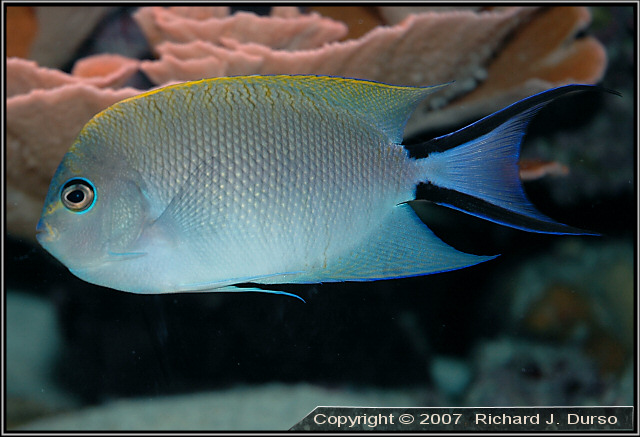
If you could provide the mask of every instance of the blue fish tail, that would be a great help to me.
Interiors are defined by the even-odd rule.
[[[529,121],[539,110],[553,99],[571,92],[598,89],[602,88],[586,85],[569,85],[548,90],[517,102],[466,127],[447,135],[439,137],[418,145],[406,146],[411,156],[418,159],[425,177],[416,187],[416,198],[429,200],[493,222],[527,231],[554,234],[596,234],[560,223],[539,212],[527,198],[521,184],[518,165],[520,146]]]

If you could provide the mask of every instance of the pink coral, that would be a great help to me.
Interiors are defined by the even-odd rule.
[[[39,67],[35,62],[18,58],[11,58],[7,60],[7,97],[12,97],[16,95],[25,94],[32,90],[39,89],[50,89],[69,84],[84,83],[101,88],[109,87],[114,88],[121,88],[130,77],[138,71],[140,61],[117,55],[104,54],[92,56],[79,60],[75,65],[70,75],[56,69]]]
[[[199,9],[197,14],[187,15],[179,11],[157,7],[139,8],[134,16],[153,47],[163,41],[181,42],[202,41],[217,44],[224,38],[244,42],[256,42],[276,49],[293,50],[302,50],[319,46],[325,43],[338,40],[347,34],[346,25],[316,14],[302,15],[296,13],[297,8],[278,8],[268,17],[261,17],[251,13],[238,12],[230,16],[224,15],[226,9],[220,10],[215,8]]]

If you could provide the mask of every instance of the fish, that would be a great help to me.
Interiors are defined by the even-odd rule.
[[[593,89],[592,85],[574,84],[551,89],[521,100],[454,132],[418,144],[402,145],[405,123],[421,101],[447,84],[421,87],[393,85],[360,79],[309,75],[258,75],[213,78],[171,85],[125,99],[98,113],[84,126],[59,165],[51,181],[36,232],[37,241],[76,276],[90,283],[132,293],[251,291],[292,295],[276,289],[278,284],[305,284],[345,281],[371,281],[423,275],[465,268],[497,257],[464,253],[443,242],[415,215],[410,203],[428,200],[503,225],[531,232],[577,235],[593,233],[558,222],[538,211],[525,195],[518,174],[518,153],[528,122],[545,104],[568,93]]]

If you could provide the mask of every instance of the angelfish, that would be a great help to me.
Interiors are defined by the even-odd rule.
[[[91,283],[134,293],[161,293],[199,291],[261,291],[260,284],[366,281],[422,275],[466,267],[495,258],[463,253],[444,243],[417,217],[408,202],[422,198],[511,227],[542,233],[583,234],[587,232],[557,222],[537,211],[522,190],[517,166],[520,144],[529,120],[541,107],[558,96],[593,87],[586,85],[570,85],[552,89],[519,101],[458,131],[411,147],[401,145],[405,123],[420,101],[441,86],[423,87],[397,86],[357,79],[302,75],[218,77],[168,86],[124,100],[99,113],[85,125],[60,164],[52,180],[37,228],[37,238],[41,245],[80,278]],[[253,283],[253,289],[235,287],[242,283]]]

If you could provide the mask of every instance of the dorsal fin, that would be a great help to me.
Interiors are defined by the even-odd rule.
[[[326,100],[331,106],[341,108],[369,120],[378,127],[395,143],[400,143],[402,139],[404,128],[409,117],[425,96],[448,84],[426,87],[398,86],[367,80],[327,76],[296,76],[279,75],[256,77],[256,81],[260,78],[261,83],[273,83],[303,93],[312,92],[319,97]],[[246,81],[255,78],[247,77]]]
[[[447,84],[426,87],[396,86],[367,80],[327,76],[303,75],[273,75],[257,76],[242,76],[206,79],[200,82],[204,85],[212,85],[216,83],[225,83],[232,86],[235,84],[240,85],[263,86],[270,90],[277,88],[285,90],[293,95],[302,97],[306,96],[313,100],[323,101],[333,108],[341,108],[364,119],[368,120],[383,131],[391,141],[399,144],[402,140],[404,128],[409,117],[416,107],[426,96]],[[184,86],[188,84],[179,84],[174,87]]]
[[[438,85],[421,87],[392,85],[369,80],[331,76],[301,75],[253,75],[245,76],[218,77],[176,84],[148,91],[124,100],[112,106],[113,109],[124,103],[151,97],[165,91],[191,89],[195,86],[201,86],[206,88],[220,86],[248,86],[265,87],[267,96],[274,87],[286,90],[292,95],[323,100],[333,108],[342,108],[369,121],[383,131],[391,141],[397,144],[401,143],[406,122],[419,103],[429,94],[449,84],[447,83]]]

